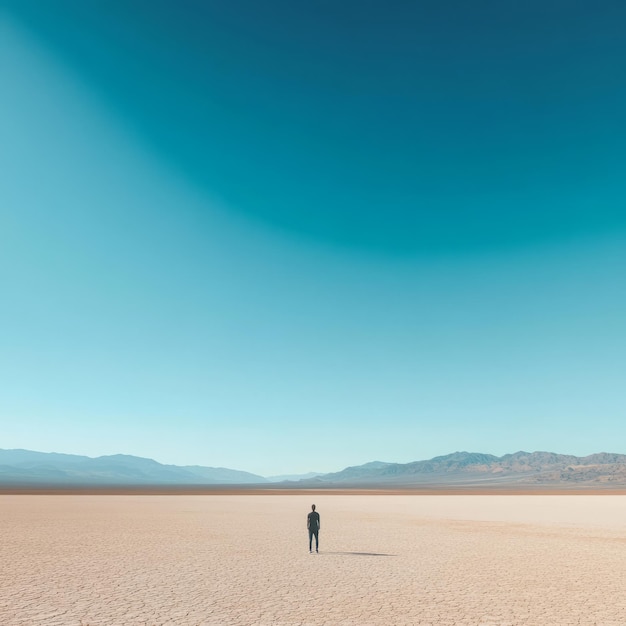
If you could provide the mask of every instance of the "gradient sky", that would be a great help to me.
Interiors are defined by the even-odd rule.
[[[500,453],[541,449],[581,455],[599,451],[626,452],[626,40],[626,3],[538,1],[324,2],[3,0],[0,11],[0,447],[89,454],[130,453],[170,463],[224,466],[265,474],[332,470],[373,460],[406,462],[459,450]]]

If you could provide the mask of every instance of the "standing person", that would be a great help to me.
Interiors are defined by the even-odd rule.
[[[319,541],[318,535],[320,527],[320,515],[315,511],[316,507],[314,503],[311,508],[312,508],[312,512],[309,513],[307,517],[307,526],[309,533],[309,552],[312,553],[312,539],[315,535],[316,547],[316,553],[318,553]]]

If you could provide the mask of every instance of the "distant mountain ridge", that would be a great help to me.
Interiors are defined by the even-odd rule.
[[[151,459],[121,454],[102,456],[94,458],[87,456],[37,452],[26,450],[0,450],[0,484],[26,484],[30,483],[79,485],[83,484],[122,485],[194,485],[217,484],[256,484],[269,482],[265,477],[242,471],[217,467],[165,465]]]
[[[520,451],[500,457],[482,453],[458,452],[425,460],[403,464],[378,462],[347,468],[339,472],[327,474],[313,479],[317,484],[371,484],[395,486],[416,486],[422,484],[454,484],[458,485],[519,484],[537,485],[544,484],[564,485],[601,483],[605,484],[626,485],[626,455],[611,453],[598,453],[583,457],[545,452],[531,452]]]
[[[268,476],[267,480],[274,483],[279,482],[283,482],[288,481],[292,482],[315,478],[323,475],[323,473],[317,472],[309,472],[304,474],[288,474]]]
[[[531,453],[522,451],[501,456],[482,453],[459,452],[404,464],[376,461],[346,468],[338,472],[323,474],[312,473],[265,477],[247,472],[219,467],[165,465],[151,459],[121,454],[97,457],[21,450],[0,450],[0,484],[88,485],[250,485],[299,488],[350,487],[410,488],[439,486],[443,487],[514,486],[593,486],[626,487],[626,455],[613,453],[597,453],[582,457],[540,451]]]

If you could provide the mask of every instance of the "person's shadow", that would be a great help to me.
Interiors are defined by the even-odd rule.
[[[392,554],[383,553],[365,552],[360,552],[338,551],[332,552],[321,552],[320,555],[337,555],[360,556],[367,556],[388,557],[393,557],[398,555]]]

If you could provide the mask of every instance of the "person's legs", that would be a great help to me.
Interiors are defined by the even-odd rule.
[[[309,529],[309,550],[311,553],[312,549],[312,540],[314,532],[312,529]]]
[[[318,551],[319,547],[319,538],[318,540],[319,531],[317,530],[315,530],[314,535],[315,533],[316,548],[316,552]]]

